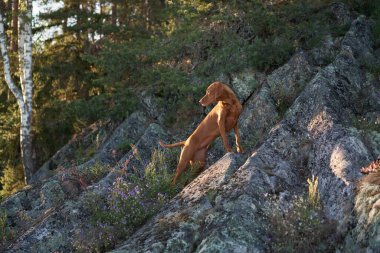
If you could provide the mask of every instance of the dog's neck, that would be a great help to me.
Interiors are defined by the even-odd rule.
[[[222,104],[227,105],[233,105],[237,103],[238,102],[239,102],[236,98],[235,94],[232,94],[232,97],[227,90],[223,90],[225,91],[221,94],[217,100],[218,102],[222,102]]]
[[[218,101],[220,102],[224,105],[234,105],[235,103],[236,102],[232,99],[222,99]]]

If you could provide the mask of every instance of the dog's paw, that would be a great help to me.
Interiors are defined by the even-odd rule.
[[[244,150],[242,148],[238,147],[237,148],[237,152],[240,153],[244,153]]]

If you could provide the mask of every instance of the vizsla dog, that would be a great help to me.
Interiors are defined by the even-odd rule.
[[[205,96],[199,101],[202,106],[207,106],[214,102],[218,102],[217,104],[204,119],[186,141],[172,144],[164,144],[161,140],[160,143],[161,146],[168,148],[183,146],[175,176],[172,183],[175,184],[177,179],[186,168],[189,162],[193,164],[197,162],[204,168],[207,151],[209,146],[218,136],[222,137],[224,146],[228,153],[232,151],[227,139],[227,133],[234,127],[237,150],[241,154],[243,151],[240,143],[240,139],[237,122],[242,110],[242,106],[233,91],[226,85],[219,82],[214,82],[207,88]]]

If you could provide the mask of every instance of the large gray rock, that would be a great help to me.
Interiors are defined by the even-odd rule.
[[[151,156],[154,149],[161,149],[159,144],[159,140],[167,140],[168,136],[165,130],[159,125],[155,123],[151,123],[134,147],[117,162],[116,167],[115,165],[116,170],[112,170],[106,177],[102,179],[99,183],[103,188],[105,188],[112,184],[117,176],[119,175],[121,170],[127,172],[136,174],[143,175],[144,169],[149,163],[151,160]]]
[[[157,216],[151,221],[155,226],[153,227],[149,224],[143,227],[133,239],[131,239],[131,243],[116,250],[113,252],[189,252],[193,247],[195,243],[203,238],[207,232],[200,229],[207,213],[213,210],[216,202],[221,200],[214,199],[218,194],[218,189],[223,185],[227,183],[232,175],[239,167],[243,161],[241,155],[228,153],[194,180],[178,195],[168,204],[168,208]],[[208,217],[209,222],[216,218],[215,214]],[[141,238],[146,238],[146,240],[141,240]]]
[[[126,166],[126,168],[132,171],[135,170],[140,170],[146,167],[150,161],[152,152],[155,149],[160,149],[159,140],[167,140],[168,136],[165,130],[159,125],[155,123],[149,124],[149,126],[131,151],[126,154],[120,159],[118,163],[122,166]]]
[[[113,165],[126,153],[130,150],[130,144],[134,144],[142,136],[149,124],[148,117],[142,112],[138,111],[133,113],[123,122],[116,128],[109,122],[104,126],[100,124],[94,124],[81,134],[75,138],[62,148],[37,171],[33,176],[32,183],[37,183],[52,176],[56,175],[56,171],[57,167],[69,168],[71,166],[77,166],[78,170],[82,170],[95,165],[96,164],[102,164]],[[72,164],[71,159],[78,155],[78,150],[83,149],[82,145],[90,147],[92,152],[88,154],[88,157],[78,157],[81,159]],[[87,140],[88,144],[83,144]]]
[[[60,204],[64,201],[65,195],[61,186],[59,182],[55,180],[52,180],[43,185],[41,189],[41,196],[42,204],[49,208],[54,207]]]
[[[367,57],[372,58],[373,48],[373,44],[372,40],[371,35],[368,31],[370,28],[367,23],[362,22],[365,18],[364,16],[360,16],[360,17],[353,21],[350,29],[344,37],[342,42],[342,46],[346,46],[351,48],[354,54],[358,59],[362,59]],[[371,41],[371,43],[367,42]]]
[[[245,103],[243,111],[239,119],[238,124],[244,146],[249,147],[254,147],[259,141],[263,139],[272,126],[280,120],[279,115],[276,108],[273,100],[270,95],[270,91],[267,85],[265,85]]]
[[[365,143],[371,152],[373,157],[376,158],[380,159],[380,132],[375,131],[372,131],[365,133],[364,138]]]
[[[309,53],[313,61],[314,65],[319,66],[324,66],[330,63],[334,60],[336,56],[339,52],[342,39],[343,38],[334,38],[330,35],[328,35],[323,38],[322,44],[320,47],[316,48],[310,50]]]
[[[300,51],[293,56],[286,64],[275,70],[267,77],[267,82],[269,86],[271,91],[271,95],[274,100],[276,104],[284,104],[288,106],[292,104],[293,101],[297,96],[303,89],[307,83],[314,74],[315,68],[310,62],[309,57],[306,52]]]
[[[245,163],[230,176],[226,164],[226,157],[222,159],[185,188],[171,203],[132,236],[114,252],[249,252],[271,252],[270,223],[266,217],[274,211],[269,208],[275,195],[295,195],[306,191],[305,186],[306,177],[312,174],[319,177],[319,189],[326,214],[330,218],[337,221],[341,230],[346,228],[353,207],[354,185],[360,177],[359,169],[373,158],[356,132],[350,130],[355,109],[354,103],[355,99],[360,99],[360,91],[364,88],[365,76],[357,59],[365,52],[361,48],[371,48],[372,43],[369,39],[369,23],[363,18],[358,18],[353,24],[345,40],[346,44],[332,63],[322,70],[309,82],[304,90],[289,109],[282,121],[272,128],[262,145],[252,153]],[[221,184],[218,183],[225,174],[229,178]],[[216,182],[211,189],[207,188],[211,181]]]
[[[34,252],[39,253],[60,251],[65,252],[71,252],[75,251],[73,243],[77,240],[77,231],[90,222],[88,207],[90,200],[95,195],[99,198],[105,197],[108,192],[108,188],[112,185],[117,176],[121,174],[121,170],[126,170],[131,173],[142,173],[144,168],[149,162],[151,158],[152,151],[157,148],[159,139],[167,139],[166,133],[158,124],[152,123],[145,130],[142,136],[138,137],[147,122],[143,122],[140,129],[134,125],[134,130],[128,130],[127,127],[132,127],[131,122],[137,123],[144,117],[137,114],[131,119],[121,124],[105,144],[96,157],[101,158],[102,154],[107,160],[112,153],[111,150],[117,147],[118,143],[122,142],[125,137],[129,136],[133,139],[139,138],[135,146],[138,152],[131,150],[125,155],[120,160],[108,174],[98,182],[90,186],[83,192],[79,189],[72,195],[73,189],[66,189],[67,187],[72,188],[72,185],[67,185],[71,178],[63,178],[58,175],[56,181],[52,178],[41,185],[22,193],[13,196],[8,200],[0,205],[0,208],[5,208],[13,211],[9,213],[10,220],[16,220],[21,210],[29,210],[25,213],[35,221],[26,231],[18,231],[23,233],[7,252]],[[86,167],[82,167],[81,170],[86,170]],[[92,164],[86,163],[89,167]],[[20,229],[20,225],[16,228]]]
[[[138,111],[133,113],[121,124],[116,128],[104,144],[100,147],[98,151],[90,160],[83,164],[77,167],[80,170],[87,168],[97,163],[112,166],[127,153],[131,150],[131,145],[134,145],[140,138],[148,127],[149,125],[149,118],[142,112]]]
[[[337,24],[342,25],[348,25],[353,21],[354,17],[354,15],[350,12],[349,7],[349,6],[343,3],[339,2],[333,2],[329,7],[329,9],[335,17]]]
[[[68,143],[59,150],[35,172],[32,178],[31,183],[37,183],[52,176],[56,174],[56,169],[60,167],[67,168],[71,166],[82,163],[86,161],[91,158],[96,151],[106,140],[109,135],[115,127],[113,123],[109,121],[104,122],[97,122],[86,128],[79,134],[74,136]]]
[[[355,196],[354,187],[361,177],[360,168],[373,160],[378,144],[371,144],[366,138],[376,142],[372,134],[355,129],[353,123],[357,113],[367,114],[363,106],[357,106],[357,101],[363,100],[363,90],[369,86],[360,59],[372,54],[369,22],[362,17],[354,21],[348,33],[342,40],[342,46],[331,64],[323,68],[310,80],[315,71],[305,55],[294,56],[287,66],[273,72],[271,84],[262,83],[259,89],[248,97],[239,124],[243,143],[249,147],[255,146],[251,153],[246,150],[247,160],[243,155],[228,153],[200,175],[169,203],[117,248],[115,252],[273,252],[271,234],[272,224],[268,217],[273,211],[272,206],[278,202],[286,206],[290,197],[306,192],[306,179],[312,175],[318,176],[320,193],[326,215],[337,222],[340,231],[346,232],[350,224],[354,224],[354,229],[345,241],[345,249],[366,250],[375,252],[378,248],[378,189],[360,190],[367,199],[354,204]],[[73,252],[79,226],[89,224],[88,203],[93,196],[105,197],[107,188],[111,186],[121,171],[140,173],[150,161],[152,150],[158,147],[158,139],[168,139],[168,134],[159,124],[142,122],[144,130],[136,129],[133,135],[136,150],[117,154],[118,162],[107,176],[82,192],[69,196],[58,176],[15,195],[1,204],[0,208],[9,210],[9,224],[19,231],[19,236],[6,252]],[[127,133],[119,130],[102,146],[104,151],[96,153],[99,160],[108,163],[115,157],[114,149],[121,145]],[[293,93],[289,98],[293,103],[284,115],[279,114],[271,89],[287,89],[289,82]],[[18,225],[17,219],[22,211],[33,221],[27,228]],[[311,68],[305,70],[308,74],[302,73],[300,63],[304,63]],[[292,63],[297,70],[285,71]],[[352,217],[352,209],[356,207],[357,217]],[[136,117],[136,122],[144,121],[144,116]],[[300,93],[295,87],[305,87]],[[128,123],[119,129],[128,129]],[[129,126],[138,129],[139,125]]]
[[[256,90],[261,87],[265,80],[265,75],[259,72],[253,70],[247,69],[242,72],[234,74],[231,75],[232,80],[231,81],[231,87],[237,96],[241,103],[244,103],[254,92]]]

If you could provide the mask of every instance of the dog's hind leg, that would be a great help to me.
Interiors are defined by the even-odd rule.
[[[192,165],[196,163],[200,163],[198,164],[202,167],[206,166],[205,165],[206,158],[207,154],[207,148],[201,148],[203,149],[199,149],[194,155],[190,162]]]
[[[187,167],[187,166],[193,155],[192,151],[189,146],[185,146],[182,150],[179,161],[177,167],[175,176],[172,182],[173,185],[175,185],[178,178]]]
[[[193,168],[195,167],[192,168],[197,170],[195,172],[196,175],[200,174],[203,170],[205,166],[206,162],[207,151],[207,147],[202,149],[201,149],[196,152],[193,157],[190,161],[190,164],[198,167]]]

